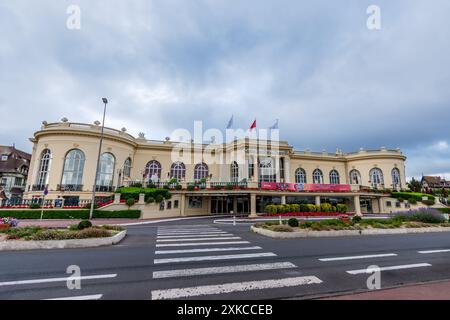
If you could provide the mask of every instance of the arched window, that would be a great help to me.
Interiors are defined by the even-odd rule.
[[[67,153],[64,163],[63,175],[62,176],[61,185],[66,185],[79,186],[82,184],[82,180],[85,161],[85,155],[81,150],[77,149],[73,149]]]
[[[231,165],[231,173],[230,171],[231,182],[238,182],[239,180],[239,167],[236,161],[234,161]]]
[[[129,178],[131,176],[131,172],[132,162],[130,158],[127,158],[124,163],[123,170],[123,176]]]
[[[298,168],[295,173],[295,179],[296,183],[302,184],[306,184],[307,183],[306,174],[305,170],[301,168]]]
[[[315,171],[314,169],[313,176],[313,183],[316,184],[323,184],[323,174],[321,170],[320,169],[316,169]]]
[[[373,168],[369,173],[370,180],[371,184],[373,187],[378,187],[376,186],[380,185],[384,184],[384,180],[383,173],[380,168]]]
[[[340,184],[340,177],[338,171],[334,170],[332,170],[329,175],[330,180],[330,184]]]
[[[115,160],[114,156],[110,153],[103,153],[100,158],[99,168],[96,185],[99,186],[105,187],[110,187],[113,185],[113,181],[115,164]]]
[[[160,163],[161,162],[155,161],[157,160],[153,160],[148,162],[145,168],[145,175],[146,179],[150,180],[154,182],[158,182],[161,178],[162,167]]]
[[[39,169],[37,179],[37,184],[39,188],[43,190],[48,183],[50,167],[51,163],[51,151],[48,149],[46,149],[42,151],[39,165]]]
[[[273,159],[269,158],[265,158],[260,161],[259,166],[260,172],[259,181],[262,182],[276,182],[276,173]]]
[[[197,181],[198,181],[204,178],[207,178],[209,172],[208,167],[205,163],[201,163],[196,165],[194,171],[194,180]]]
[[[350,183],[352,184],[361,185],[361,176],[359,171],[357,170],[352,170],[349,175],[350,177]]]
[[[180,162],[176,162],[172,164],[170,174],[171,178],[174,178],[178,180],[181,180],[185,178],[186,170],[184,163]]]
[[[394,168],[391,173],[393,186],[393,189],[396,189],[401,188],[401,183],[400,172],[398,168]]]

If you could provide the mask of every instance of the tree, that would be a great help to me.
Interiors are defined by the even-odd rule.
[[[408,184],[409,189],[414,192],[421,192],[422,187],[420,182],[414,178],[412,178],[412,179]]]

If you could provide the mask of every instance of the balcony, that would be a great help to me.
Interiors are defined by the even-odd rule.
[[[58,185],[57,188],[58,191],[67,192],[78,192],[83,190],[83,185],[71,184],[65,184],[63,185]]]
[[[116,189],[116,187],[112,186],[98,186],[97,184],[96,188],[96,192],[114,192]]]
[[[32,185],[32,191],[44,191],[46,187],[46,185]]]

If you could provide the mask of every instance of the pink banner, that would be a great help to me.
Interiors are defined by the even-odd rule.
[[[290,191],[298,191],[321,192],[347,192],[351,191],[351,186],[346,184],[305,184],[287,183],[265,182],[261,182],[261,189],[264,190]]]

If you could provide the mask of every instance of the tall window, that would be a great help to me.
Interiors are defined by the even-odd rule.
[[[129,178],[131,175],[131,169],[132,163],[130,158],[127,158],[124,163],[123,170],[123,176]]]
[[[178,180],[181,180],[185,178],[186,170],[184,163],[180,162],[176,162],[172,164],[170,174],[171,178],[174,178]]]
[[[113,181],[115,164],[115,160],[114,156],[110,153],[103,153],[100,158],[99,169],[96,186],[111,186],[113,185]]]
[[[350,173],[350,183],[352,184],[361,185],[361,176],[359,171],[357,170],[352,170]]]
[[[401,185],[400,172],[398,168],[394,168],[392,171],[391,176],[392,174],[392,179],[393,187],[394,189],[401,188]]]
[[[304,169],[300,168],[298,168],[295,173],[295,179],[296,183],[302,184],[306,184],[307,182],[306,173]]]
[[[266,159],[261,159],[259,166],[260,172],[259,181],[262,182],[276,182],[276,171],[273,159],[269,158],[264,158]]]
[[[161,164],[157,161],[155,160],[151,160],[153,161],[148,162],[145,169],[145,175],[146,179],[148,179],[154,181],[154,180],[159,181],[161,178],[161,174],[162,168]]]
[[[248,176],[250,179],[254,177],[254,168],[255,168],[254,164],[253,157],[249,157],[248,160]]]
[[[234,161],[231,165],[231,173],[230,171],[231,182],[238,182],[239,180],[239,167],[236,161]]]
[[[330,184],[340,184],[340,177],[338,171],[334,170],[333,169],[330,173],[329,178],[330,176]]]
[[[66,157],[65,157],[63,173],[61,183],[63,185],[78,185],[78,186],[82,184],[82,180],[85,161],[85,155],[81,150],[77,149],[73,149],[67,153]]]
[[[313,176],[313,183],[316,184],[323,184],[323,174],[321,170],[320,169],[316,169],[315,171],[314,169]]]
[[[370,178],[371,180],[371,184],[373,187],[377,187],[379,185],[384,184],[384,179],[382,171],[378,168],[373,168],[369,173]]]
[[[207,177],[209,172],[208,167],[205,163],[201,163],[196,165],[194,171],[194,180],[197,181]]]
[[[42,150],[41,157],[37,179],[37,185],[40,186],[44,186],[48,184],[49,173],[51,162],[51,151],[48,149]]]

